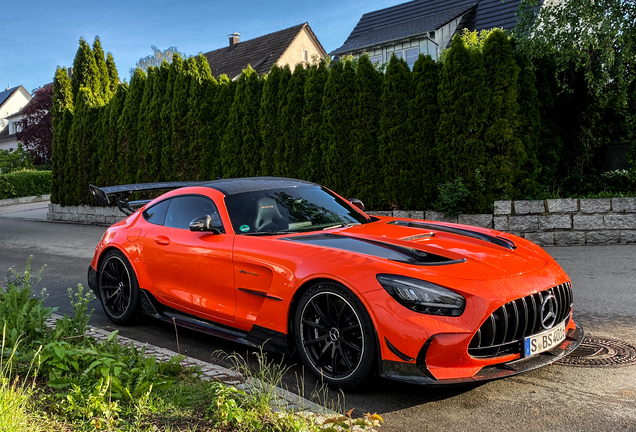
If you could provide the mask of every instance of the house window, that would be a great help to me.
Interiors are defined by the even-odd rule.
[[[417,48],[412,48],[414,49],[410,49],[406,50],[406,61],[410,68],[412,68],[418,57],[419,53],[419,49]]]
[[[377,55],[370,57],[370,60],[372,64],[381,63],[382,61],[382,55],[380,54],[381,55]]]
[[[303,48],[302,53],[302,61],[305,62],[309,62],[309,57],[308,50],[304,50]]]
[[[409,67],[412,68],[418,57],[419,53],[419,48],[415,47],[416,48],[408,48],[404,50],[399,50],[387,53],[389,57],[394,56],[401,59],[405,59]]]

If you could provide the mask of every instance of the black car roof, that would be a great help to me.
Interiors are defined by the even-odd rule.
[[[226,195],[232,195],[247,192],[252,192],[280,188],[284,188],[308,186],[319,186],[311,182],[301,180],[277,177],[250,177],[245,178],[221,179],[203,183],[202,186],[213,188],[221,192]]]

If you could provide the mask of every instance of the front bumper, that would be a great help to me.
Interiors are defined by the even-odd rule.
[[[416,363],[405,363],[387,360],[381,360],[380,376],[390,379],[419,385],[440,386],[476,383],[494,380],[508,377],[533,370],[552,363],[566,356],[579,346],[584,337],[584,331],[575,321],[575,328],[569,330],[565,340],[559,345],[551,350],[529,357],[484,367],[471,377],[452,379],[436,379],[428,370],[425,363],[426,351],[430,341],[423,348]]]

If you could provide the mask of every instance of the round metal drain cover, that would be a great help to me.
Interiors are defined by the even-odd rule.
[[[585,336],[583,342],[572,353],[556,362],[559,364],[571,366],[590,367],[615,367],[636,364],[636,348],[622,341],[603,337]]]

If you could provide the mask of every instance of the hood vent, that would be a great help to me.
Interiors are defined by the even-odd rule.
[[[285,240],[298,242],[325,247],[363,254],[409,264],[429,266],[455,264],[465,262],[465,259],[452,259],[439,255],[397,245],[365,239],[327,233],[321,234],[302,236],[297,236],[282,238]]]
[[[505,238],[457,227],[453,227],[424,222],[404,221],[397,220],[389,222],[387,224],[403,226],[422,229],[431,230],[455,234],[473,238],[488,242],[514,251],[517,247],[515,243]]]

